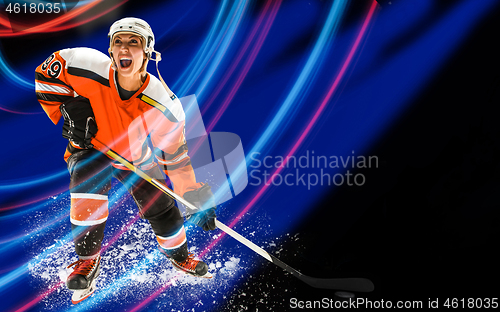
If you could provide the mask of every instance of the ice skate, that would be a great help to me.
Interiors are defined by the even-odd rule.
[[[99,256],[93,259],[83,260],[78,260],[67,267],[69,268],[75,266],[74,270],[69,276],[66,282],[67,287],[74,292],[72,298],[72,303],[76,304],[82,301],[87,298],[95,291],[96,287],[96,279],[99,275],[100,269],[100,265],[101,257]]]
[[[194,255],[190,252],[187,259],[181,262],[175,260],[167,255],[165,251],[160,247],[160,251],[165,254],[172,263],[175,269],[181,272],[197,277],[208,278],[212,278],[212,274],[209,273],[207,264],[200,260],[194,259]]]

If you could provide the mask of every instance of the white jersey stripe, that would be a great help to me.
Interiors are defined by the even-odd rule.
[[[71,193],[71,198],[80,199],[87,199],[104,200],[108,200],[108,196],[106,195],[95,194],[87,193]]]
[[[148,170],[155,166],[157,164],[154,162],[149,162],[146,164],[137,165],[140,169],[144,170]],[[123,170],[129,170],[127,167],[120,163],[112,163],[112,166],[118,169]]]
[[[36,81],[35,84],[37,93],[38,92],[43,91],[47,92],[51,92],[60,94],[69,95],[73,95],[73,91],[66,87],[62,86],[58,86],[50,84],[46,84],[41,82]]]
[[[187,151],[186,151],[172,160],[168,161],[158,157],[158,156],[155,155],[159,163],[163,165],[167,165],[179,162],[181,160],[188,157]]]

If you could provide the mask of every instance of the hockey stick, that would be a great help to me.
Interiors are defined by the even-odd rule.
[[[370,292],[374,290],[374,285],[369,279],[361,278],[316,278],[305,275],[296,270],[270,254],[258,246],[216,219],[215,223],[218,228],[272,263],[280,267],[302,281],[311,286],[316,288],[342,290],[360,292]],[[191,215],[199,209],[187,201],[182,197],[176,194],[170,189],[162,183],[151,177],[124,158],[96,139],[93,139],[105,148],[105,151],[98,149],[103,153],[114,159],[169,196],[185,205]]]

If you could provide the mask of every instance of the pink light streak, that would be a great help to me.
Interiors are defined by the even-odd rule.
[[[193,79],[191,80],[191,84],[185,90],[189,90],[200,77],[216,53],[225,37],[226,37],[227,33],[230,29],[226,27],[226,28],[223,34],[223,35],[219,37],[221,38],[217,44],[216,48],[213,51],[209,58],[205,63],[201,70],[199,70],[197,76]],[[230,21],[229,19],[229,24],[233,24],[236,17],[236,13],[232,15]],[[238,19],[237,24],[239,24],[242,18],[242,14]],[[223,54],[225,54],[229,45],[227,45],[225,50]],[[220,63],[220,59],[216,66],[217,67],[218,67]],[[234,31],[231,37],[231,41],[233,36],[234,38]],[[206,85],[205,83],[201,89],[203,89]],[[212,74],[210,77],[214,75],[215,69]],[[238,26],[234,27],[238,29]]]
[[[1,240],[0,239],[0,244],[3,244],[20,239],[26,238],[26,237],[31,235],[41,230],[35,230],[29,233],[22,233],[16,236],[12,237],[5,238]],[[68,217],[69,216],[69,212],[68,212],[55,219],[51,219],[50,222],[46,223],[45,222],[45,227],[51,226],[52,225]]]
[[[10,204],[2,206],[0,206],[0,212],[14,209],[22,207],[46,200],[50,197],[57,196],[64,192],[68,191],[68,187],[64,187],[59,189],[51,191],[50,193],[42,195],[39,197],[34,199],[30,199],[23,201],[17,202]]]
[[[259,36],[256,44],[254,45],[249,57],[242,70],[239,76],[233,86],[230,92],[225,99],[221,107],[217,112],[215,116],[210,123],[207,128],[207,132],[211,132],[215,125],[219,120],[224,112],[227,108],[241,85],[254,61],[262,46],[273,23],[280,5],[282,1],[277,1],[274,6],[271,10],[270,16],[266,22],[264,29]],[[266,6],[264,14],[267,12],[268,7]],[[221,84],[222,86],[225,82]]]
[[[95,6],[104,1],[100,0],[95,1],[90,3],[77,9],[71,11],[61,16],[43,24],[32,27],[23,31],[14,33],[10,30],[11,31],[4,31],[0,32],[0,36],[3,37],[17,36],[21,35],[34,33],[51,31],[51,27],[54,27],[71,19],[81,14]],[[4,18],[0,18],[0,24],[4,26],[13,28],[11,24],[8,20]]]
[[[217,84],[217,88],[212,92],[210,97],[204,105],[201,111],[202,116],[211,105],[215,99],[227,82],[241,60],[245,54],[257,31],[262,23],[264,14],[261,14],[256,24],[253,28],[245,43],[241,49],[236,59],[232,64],[230,68],[226,73],[222,81]],[[191,126],[186,130],[189,132],[199,120],[199,119],[191,122]],[[269,6],[271,2],[269,0],[264,8],[264,12],[267,12]],[[197,151],[197,148],[193,149]]]
[[[262,46],[264,41],[265,40],[277,14],[277,12],[281,4],[281,0],[275,1],[275,3],[261,33],[258,37],[257,42],[253,47],[248,58],[245,63],[242,70],[234,83],[230,92],[223,101],[223,104],[214,117],[206,129],[207,133],[211,132],[234,97],[240,86],[247,74]],[[201,114],[203,115],[215,99],[236,69],[244,55],[245,55],[257,32],[260,28],[264,18],[268,13],[271,2],[269,0],[264,8],[258,20],[257,25],[253,28],[251,33],[240,52],[236,60],[233,62],[231,67],[217,87],[206,104],[204,104]],[[196,153],[202,143],[200,141],[191,149],[190,153]],[[199,119],[190,123],[193,125],[197,123]]]
[[[21,307],[13,311],[17,312],[21,312],[25,311],[33,306],[51,294],[60,287],[63,286],[64,282],[60,280],[60,282],[56,284],[43,293],[33,299]]]
[[[0,110],[7,112],[16,114],[33,115],[37,114],[41,114],[44,112],[23,112],[11,110],[0,106]]]
[[[41,294],[37,296],[21,307],[14,311],[17,312],[21,312],[26,310],[30,308],[34,305],[38,303],[46,297],[52,294],[57,288],[61,287],[65,283],[62,281],[57,284]],[[101,253],[108,249],[108,248],[118,240],[119,236],[129,229],[132,224],[136,222],[139,216],[137,215],[131,220],[117,233],[101,248]],[[126,197],[122,196],[120,201],[114,204],[117,205],[121,205],[126,199]],[[69,217],[69,212],[63,216],[64,217]],[[152,204],[155,201],[151,201]]]
[[[57,26],[72,19],[84,13],[94,7],[104,2],[104,0],[97,0],[81,7],[43,24],[39,25],[17,32],[12,32],[12,24],[6,19],[0,16],[0,24],[6,27],[11,28],[10,30],[0,30],[0,37],[9,37],[25,35],[37,33],[49,32],[53,32],[60,31],[76,27],[85,23],[87,23],[108,13],[128,1],[129,0],[124,0],[112,7],[100,12],[99,14],[94,14],[90,18],[67,25],[63,26]]]
[[[138,311],[144,307],[157,297],[164,291],[170,287],[179,277],[183,275],[183,273],[178,273],[178,274],[168,281],[165,285],[160,288],[146,299],[144,300],[139,304],[134,307],[130,312],[133,312]]]
[[[66,189],[62,189],[55,191],[51,192],[50,194],[39,197],[39,198],[14,204],[2,206],[0,206],[0,211],[5,211],[14,209],[22,207],[29,205],[45,200],[50,197],[55,196],[67,190],[67,187]]]
[[[354,56],[373,16],[378,3],[374,0],[371,5],[360,31],[348,55],[334,81],[321,103],[316,112],[305,128],[295,144],[288,153],[288,157],[293,155],[304,141],[333,95],[342,79]],[[263,195],[271,184],[264,184],[258,192],[249,203],[245,206],[228,226],[232,229],[236,224]],[[208,247],[203,251],[202,255],[207,252],[223,238],[226,235],[223,231],[218,238],[212,241]],[[272,181],[273,177],[281,172],[285,168],[283,164],[282,166],[277,168],[271,176],[270,181]]]
[[[264,8],[262,14],[260,15],[256,25],[253,28],[251,32],[243,46],[240,50],[240,52],[230,68],[226,73],[224,77],[220,83],[218,83],[218,87],[211,94],[209,99],[203,107],[202,114],[204,114],[211,105],[221,90],[226,84],[230,77],[234,72],[237,66],[247,51],[255,36],[257,32],[260,28],[264,19],[264,16],[268,13],[271,2],[269,0]],[[265,27],[267,28],[264,33],[262,33],[260,37],[266,37],[271,24],[273,22],[280,4],[281,0],[279,0],[276,4],[267,22]],[[262,43],[258,47],[254,46],[253,50],[260,50]],[[259,43],[261,40],[259,38]]]

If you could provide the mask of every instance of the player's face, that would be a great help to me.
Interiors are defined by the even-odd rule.
[[[140,75],[139,71],[146,57],[142,47],[142,43],[139,36],[128,33],[119,33],[113,37],[113,45],[111,49],[115,63],[116,63],[118,73],[122,76],[129,78],[133,78]]]

